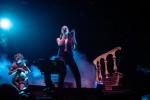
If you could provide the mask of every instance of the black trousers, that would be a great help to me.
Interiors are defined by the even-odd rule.
[[[61,57],[64,62],[64,67],[61,67],[64,69],[60,71],[59,74],[59,79],[58,88],[63,88],[64,84],[64,80],[66,75],[66,65],[68,65],[70,69],[74,76],[76,82],[76,86],[77,88],[81,88],[81,78],[79,70],[77,65],[73,57],[73,55],[66,52],[61,56]]]

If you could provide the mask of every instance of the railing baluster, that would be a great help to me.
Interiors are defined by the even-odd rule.
[[[102,67],[100,63],[101,59],[104,59],[105,75],[105,78],[108,78],[109,74],[108,70],[107,66],[108,68],[107,63],[107,59],[108,55],[112,55],[113,63],[113,69],[116,74],[118,70],[117,68],[116,61],[116,54],[115,56],[116,52],[116,51],[121,50],[121,47],[117,47],[113,49],[97,57],[93,62],[94,66],[95,64],[96,70],[96,76],[95,81],[100,84],[103,84],[102,80],[103,80],[102,74],[101,71],[101,67]]]

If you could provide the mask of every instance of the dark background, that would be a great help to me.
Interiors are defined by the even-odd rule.
[[[9,31],[5,31],[1,30],[1,33],[6,33],[8,38],[7,47],[5,51],[1,46],[1,52],[8,54],[8,59],[12,60],[15,53],[20,52],[26,56],[24,57],[30,61],[39,58],[47,58],[57,54],[57,49],[56,38],[60,35],[60,30],[63,25],[67,25],[71,29],[76,29],[76,36],[78,44],[77,50],[86,55],[87,59],[91,62],[98,56],[118,46],[122,47],[122,49],[118,55],[120,60],[119,67],[120,71],[131,81],[134,81],[132,77],[136,77],[136,67],[139,65],[143,67],[150,66],[149,59],[149,44],[150,46],[149,37],[149,24],[150,20],[149,11],[149,7],[148,2],[144,1],[124,0],[126,1],[118,0],[84,0],[86,1],[78,0],[0,0],[0,17],[8,17],[13,22],[13,26]]]

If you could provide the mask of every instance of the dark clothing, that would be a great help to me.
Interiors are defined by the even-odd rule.
[[[64,60],[65,64],[65,66],[68,65],[74,76],[76,83],[77,88],[81,88],[81,78],[79,70],[76,63],[75,62],[74,57],[73,59],[73,55],[68,52],[64,52],[63,56],[60,57]],[[63,87],[64,83],[64,81],[66,74],[66,67],[65,69],[62,74],[61,72],[60,74],[60,78],[58,87]]]
[[[58,87],[62,88],[64,84],[64,80],[66,75],[66,65],[68,65],[72,72],[74,76],[76,83],[77,88],[81,88],[81,78],[79,70],[77,65],[74,59],[73,54],[73,47],[72,49],[73,44],[76,44],[76,41],[74,37],[73,36],[73,32],[72,35],[71,34],[70,36],[71,32],[68,37],[67,46],[67,51],[64,51],[65,47],[65,43],[59,46],[58,51],[58,55],[64,62],[65,66],[65,70],[60,73],[59,82]],[[65,42],[65,36],[63,36],[62,35],[61,39],[64,39]]]
[[[76,46],[77,44],[76,39],[75,39],[73,34],[76,34],[72,32],[68,35],[67,49],[67,53],[71,56],[73,56],[73,54],[72,49],[74,48],[72,48],[74,43]],[[65,52],[64,50],[65,48],[65,42],[63,45],[59,46],[58,51],[58,56],[63,56]],[[61,35],[60,37],[62,41],[64,38],[64,42],[66,37],[65,35]]]

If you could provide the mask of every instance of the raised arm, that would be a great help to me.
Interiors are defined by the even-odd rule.
[[[77,42],[76,39],[75,33],[75,29],[72,29],[70,33],[72,38],[72,48],[75,49],[76,49]]]

